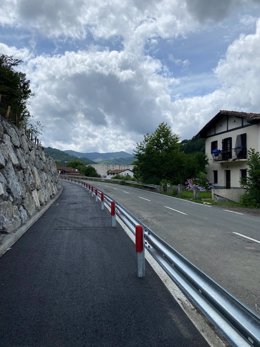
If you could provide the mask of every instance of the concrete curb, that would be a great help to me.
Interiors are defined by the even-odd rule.
[[[5,235],[0,246],[0,257],[6,253],[22,236],[44,213],[48,210],[51,206],[60,196],[63,191],[63,187],[62,187],[55,197],[51,200],[39,211],[29,220],[23,225],[13,233]]]

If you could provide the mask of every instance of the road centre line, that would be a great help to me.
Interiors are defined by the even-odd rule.
[[[224,211],[231,213],[237,214],[240,215],[244,215],[244,213],[233,211],[225,209]]]
[[[163,206],[166,208],[174,211],[181,214],[186,215],[188,214],[181,211],[177,210],[167,206]]]
[[[257,240],[242,234],[235,232],[232,233],[242,237],[252,241],[260,244],[260,241]]]
[[[145,200],[146,201],[150,201],[148,202],[152,201],[148,199],[143,197],[139,196],[139,198]]]
[[[127,191],[123,190],[124,193],[127,194],[131,194]]]

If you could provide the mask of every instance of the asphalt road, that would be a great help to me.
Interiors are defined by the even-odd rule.
[[[107,211],[102,211],[87,191],[78,185],[68,183],[64,183],[64,190],[61,196],[54,204],[0,260],[0,347],[25,346],[44,347],[91,346],[207,346],[207,344],[147,263],[146,268],[146,279],[138,279],[136,275],[136,257],[134,245],[118,224],[116,228],[111,227],[111,219]]]
[[[260,316],[260,217],[213,206],[209,206],[167,196],[160,194],[131,187],[106,183],[94,182],[94,184],[123,205],[161,237],[213,279]]]

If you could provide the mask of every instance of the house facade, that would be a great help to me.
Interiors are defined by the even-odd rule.
[[[198,135],[205,139],[205,152],[208,159],[207,174],[207,178],[214,188],[213,193],[221,197],[227,198],[231,200],[238,201],[243,192],[241,185],[241,180],[247,176],[248,164],[247,165],[248,149],[254,149],[260,152],[260,114],[230,111],[222,110],[209,121],[201,130]]]
[[[133,178],[134,176],[134,174],[132,170],[130,169],[112,169],[107,171],[107,178],[112,178],[117,175],[118,175],[122,176],[127,177],[127,176]]]

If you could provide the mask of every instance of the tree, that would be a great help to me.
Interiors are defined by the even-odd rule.
[[[190,140],[183,140],[181,143],[181,150],[186,153],[195,153],[199,152],[201,153],[205,153],[205,139],[203,139],[195,136]]]
[[[144,140],[140,143],[138,143],[135,152],[134,173],[136,178],[146,183],[160,184],[162,181],[174,184],[184,183],[189,178],[194,178],[205,171],[205,167],[207,162],[205,154],[201,152],[185,153],[177,135],[172,133],[170,128],[166,123],[161,123],[155,131],[154,133],[145,135]]]
[[[242,198],[242,203],[248,206],[256,207],[260,207],[260,153],[254,150],[255,149],[250,149],[248,152],[248,173],[246,178],[241,183],[244,188],[245,188],[246,192],[244,196]]]
[[[5,116],[7,112],[8,107],[11,107],[11,114],[13,119],[18,127],[22,126],[27,124],[28,118],[31,117],[26,104],[31,94],[30,81],[26,79],[26,75],[24,73],[16,71],[16,67],[21,63],[21,60],[12,58],[14,57],[4,55],[0,55],[0,93],[1,97],[0,110],[1,115]]]
[[[178,136],[172,133],[170,128],[166,123],[161,123],[155,131],[154,133],[145,135],[143,142],[139,143],[135,151],[135,176],[144,182],[159,184],[161,180],[166,179],[174,183],[175,182],[179,181],[180,177],[179,173],[184,164],[183,156],[180,150],[179,140]]]

